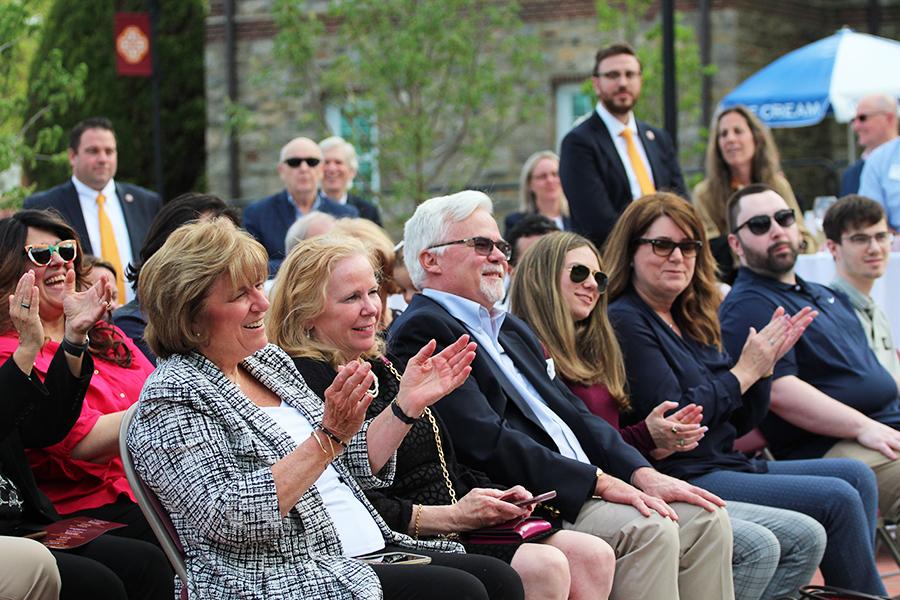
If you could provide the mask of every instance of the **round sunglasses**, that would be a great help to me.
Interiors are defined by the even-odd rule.
[[[73,261],[77,254],[77,242],[74,240],[65,240],[55,244],[29,244],[24,247],[24,252],[35,266],[46,266],[50,264],[53,253],[57,253],[62,261],[67,262]]]
[[[746,226],[751,233],[755,235],[763,235],[769,232],[773,218],[779,226],[786,228],[794,224],[796,219],[793,209],[782,209],[774,213],[771,217],[768,215],[757,215],[748,219],[731,232],[736,234],[741,228]]]
[[[596,281],[599,294],[604,294],[608,286],[608,276],[602,271],[592,271],[588,266],[576,263],[568,268],[570,280],[575,284],[579,284],[585,281],[591,274]]]

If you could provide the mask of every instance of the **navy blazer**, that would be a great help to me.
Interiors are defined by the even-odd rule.
[[[137,261],[149,227],[161,206],[160,197],[154,192],[132,184],[115,182],[116,194],[119,200],[128,232],[132,255]],[[23,208],[36,209],[54,209],[62,216],[63,220],[73,228],[78,236],[83,250],[87,254],[99,254],[99,249],[93,249],[87,230],[75,185],[71,180],[45,191],[34,194],[25,200]]]
[[[355,207],[358,211],[360,217],[367,219],[382,227],[382,224],[380,212],[376,204],[356,195],[348,194],[347,201],[347,205]]]
[[[484,353],[476,352],[471,374],[465,383],[434,406],[444,421],[461,463],[487,474],[493,481],[507,485],[521,484],[536,494],[556,489],[558,496],[552,503],[566,520],[574,522],[585,501],[591,498],[595,488],[597,467],[628,482],[636,469],[649,466],[639,452],[624,441],[616,430],[602,419],[590,413],[581,400],[571,393],[559,377],[549,378],[547,365],[539,341],[525,323],[508,313],[501,328],[499,341],[517,368],[534,387],[548,405],[572,429],[594,466],[561,456],[553,440],[540,425],[532,410],[499,366]],[[432,338],[436,340],[438,352],[469,330],[436,302],[421,294],[416,294],[409,306],[391,326],[389,342],[391,352],[403,365]]]
[[[269,277],[274,276],[285,257],[285,237],[289,228],[296,221],[297,216],[293,201],[289,196],[286,189],[254,202],[246,207],[243,212],[243,227],[256,238],[267,250],[269,257]],[[319,194],[320,205],[317,210],[330,214],[338,218],[360,216],[356,207],[339,204]]]
[[[563,189],[569,203],[574,230],[588,238],[600,248],[608,236],[619,216],[633,199],[626,171],[608,129],[596,111],[592,111],[590,117],[571,130],[562,141],[560,156],[560,176]],[[638,132],[651,167],[656,190],[674,192],[685,198],[689,198],[673,144],[667,132],[637,120]]]

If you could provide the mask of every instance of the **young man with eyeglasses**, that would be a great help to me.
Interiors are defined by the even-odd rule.
[[[734,286],[721,305],[719,312],[725,348],[733,355],[739,355],[751,328],[761,329],[779,305],[791,315],[809,305],[819,313],[794,348],[774,366],[770,412],[760,427],[776,458],[794,459],[847,457],[861,460],[874,469],[879,487],[879,507],[884,517],[895,520],[900,516],[900,424],[900,401],[897,383],[877,359],[852,308],[827,287],[806,281],[793,272],[801,238],[795,219],[785,200],[765,184],[752,184],[735,193],[728,202],[729,244],[741,263]]]
[[[705,598],[734,599],[731,568],[732,548],[731,529],[720,499],[706,491],[659,473],[605,421],[589,412],[582,401],[572,394],[547,362],[539,341],[526,323],[494,306],[503,294],[503,279],[511,252],[509,244],[501,238],[489,197],[478,191],[465,191],[423,202],[404,228],[404,260],[415,288],[421,290],[390,328],[389,352],[403,363],[414,356],[413,347],[435,340],[439,349],[466,333],[479,345],[466,382],[434,406],[447,428],[461,462],[508,486],[520,484],[536,493],[554,490],[558,496],[548,503],[564,528],[587,532],[607,540],[617,552],[617,569],[612,597],[669,600]]]
[[[864,97],[858,102],[855,115],[851,123],[859,144],[863,149],[861,158],[848,167],[843,174],[841,179],[840,196],[857,193],[859,189],[861,174],[867,157],[880,146],[898,137],[898,127],[897,100],[885,94],[873,94]]]
[[[269,255],[269,276],[273,278],[285,256],[285,235],[292,224],[300,217],[315,211],[327,213],[337,218],[358,217],[359,213],[355,207],[338,203],[318,194],[319,184],[323,175],[323,154],[317,143],[307,137],[298,137],[291,140],[281,149],[276,169],[286,188],[282,191],[252,203],[244,209],[243,220],[245,229],[264,245]]]
[[[625,207],[635,199],[658,190],[672,191],[686,198],[688,194],[677,159],[675,148],[668,133],[635,118],[633,110],[640,96],[642,85],[642,66],[633,48],[625,43],[618,43],[597,51],[591,80],[598,100],[595,110],[565,136],[561,144],[559,175],[570,207],[574,230],[587,237],[600,249]]]
[[[880,204],[866,197],[854,194],[842,198],[828,209],[823,220],[827,248],[835,260],[836,277],[828,286],[840,293],[852,307],[863,328],[869,345],[882,365],[888,370],[900,386],[900,361],[892,336],[890,324],[884,312],[870,295],[875,282],[886,273],[894,235],[888,228],[883,209]]]

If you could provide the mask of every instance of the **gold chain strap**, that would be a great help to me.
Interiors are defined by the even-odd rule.
[[[439,459],[440,468],[451,499],[451,504],[457,504],[457,496],[450,479],[437,422],[430,408],[425,407],[423,414],[430,422],[433,433]],[[383,358],[384,363],[388,369],[396,378],[399,383],[402,377],[391,362]]]

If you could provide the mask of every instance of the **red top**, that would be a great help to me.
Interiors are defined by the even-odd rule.
[[[137,401],[144,382],[154,367],[128,337],[115,328],[133,355],[131,367],[126,367],[95,357],[95,367],[79,418],[69,433],[61,442],[43,449],[27,451],[28,459],[40,489],[48,496],[59,513],[64,514],[98,507],[115,502],[123,494],[135,501],[126,479],[121,460],[117,457],[104,463],[96,463],[70,458],[71,451],[92,429],[100,416],[124,410]],[[47,341],[35,359],[34,371],[42,381],[60,343]],[[0,362],[12,355],[18,344],[18,334],[14,330],[4,335],[0,335]]]
[[[645,421],[641,421],[633,425],[622,427],[620,425],[618,406],[605,385],[601,383],[590,386],[586,386],[563,380],[572,392],[582,400],[590,412],[602,418],[618,430],[623,439],[642,453],[645,457],[650,458],[649,453],[657,447],[650,434]]]

